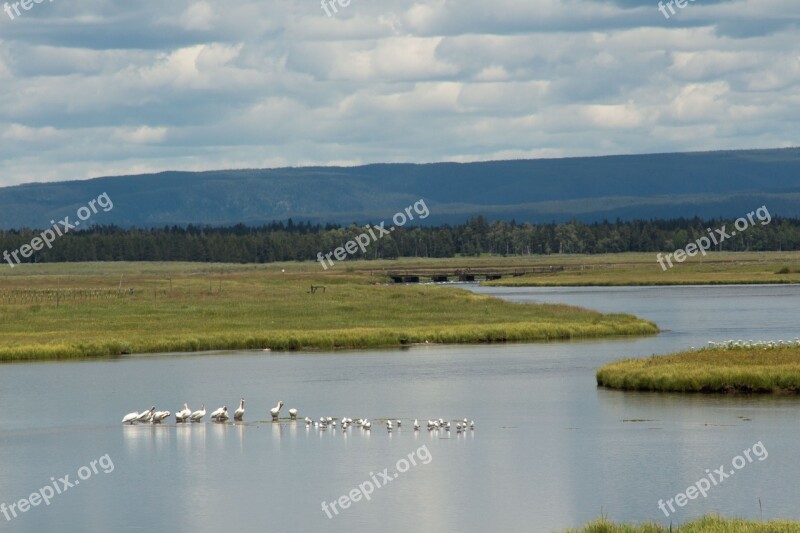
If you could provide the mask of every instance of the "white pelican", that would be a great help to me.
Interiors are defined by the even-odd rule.
[[[153,414],[152,419],[152,423],[159,423],[170,416],[170,411],[157,411]]]
[[[386,424],[388,432],[391,432],[392,430],[392,422],[391,420],[387,420]]]
[[[140,422],[149,422],[152,418],[153,413],[155,410],[155,406],[153,406],[148,410],[144,411],[140,413],[136,420]]]
[[[370,430],[371,428],[371,423],[368,419],[366,420],[365,420],[362,426],[365,430]]]
[[[189,407],[187,403],[184,403],[183,409],[175,413],[176,421],[178,423],[182,423],[187,421],[190,417],[192,412]]]
[[[202,405],[201,403],[201,408],[190,415],[190,421],[193,422],[200,422],[202,419],[206,414],[206,410],[203,403]]]
[[[215,411],[212,415],[212,420],[219,422],[226,422],[229,418],[229,414],[227,408],[227,406],[223,406],[223,407]]]
[[[292,408],[288,410],[290,417],[292,420],[296,420],[297,416],[297,409],[293,408]]]
[[[136,420],[137,420],[139,416],[139,412],[133,412],[128,414],[123,417],[122,422],[124,424],[129,424],[133,425]]]
[[[240,421],[244,418],[243,417],[245,411],[244,406],[244,400],[243,397],[240,401],[239,407],[235,410],[234,415],[234,420]]]
[[[276,407],[271,409],[270,411],[273,421],[277,420],[279,416],[280,411],[285,403],[283,401],[279,401]]]

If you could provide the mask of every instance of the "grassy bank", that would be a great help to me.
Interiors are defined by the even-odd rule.
[[[564,533],[659,533],[664,532],[685,533],[781,533],[800,532],[800,522],[780,521],[759,522],[736,519],[726,519],[716,516],[708,516],[692,521],[680,526],[665,527],[655,524],[632,525],[628,524],[616,524],[603,519],[593,522],[578,530],[569,530]]]
[[[800,270],[797,266],[800,256],[799,252],[727,253],[712,252],[705,257],[700,256],[689,258],[684,262],[664,271],[656,261],[656,255],[651,253],[636,253],[589,256],[546,256],[547,260],[540,263],[564,266],[564,270],[549,273],[505,278],[485,283],[492,286],[580,286],[669,285],[742,284],[779,284],[800,283]]]
[[[626,390],[675,392],[738,393],[800,393],[800,345],[767,348],[748,346],[726,348],[718,347],[640,359],[629,359],[608,364],[597,370],[597,383],[603,387]]]
[[[616,335],[639,335],[657,333],[657,326],[628,315],[608,315],[564,305],[516,304],[450,287],[375,284],[376,277],[365,271],[343,268],[323,271],[308,264],[260,265],[225,265],[173,263],[94,263],[90,264],[26,265],[0,271],[0,361],[40,360],[112,356],[121,354],[224,349],[264,349],[283,350],[385,347],[421,343],[466,343],[551,340]],[[311,286],[325,286],[311,293]]]

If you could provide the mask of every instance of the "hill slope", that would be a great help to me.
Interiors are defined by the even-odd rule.
[[[784,149],[527,160],[470,163],[400,164],[376,164],[357,167],[317,167],[197,172],[166,172],[145,175],[106,177],[82,181],[19,185],[0,189],[0,228],[46,227],[51,219],[63,218],[105,191],[114,201],[114,210],[94,216],[93,223],[144,226],[191,223],[216,225],[242,223],[254,224],[287,219],[345,223],[383,220],[423,197],[432,213],[425,223],[461,222],[474,215],[534,222],[564,221],[575,218],[586,221],[621,218],[738,217],[765,203],[773,214],[800,217],[800,148]]]

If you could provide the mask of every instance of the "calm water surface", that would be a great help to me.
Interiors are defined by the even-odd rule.
[[[107,454],[113,464],[64,492],[8,521],[0,513],[0,531],[285,532],[354,531],[539,532],[575,527],[604,513],[614,520],[669,520],[657,507],[658,500],[672,498],[705,475],[761,440],[769,455],[748,465],[709,491],[708,497],[692,500],[670,518],[678,522],[710,512],[758,518],[760,497],[764,516],[800,519],[800,416],[800,399],[792,397],[731,397],[625,393],[596,389],[594,373],[598,365],[622,357],[645,356],[703,345],[708,340],[793,338],[800,334],[800,287],[735,286],[725,287],[470,289],[522,302],[565,302],[609,312],[628,312],[656,322],[665,332],[649,338],[518,345],[419,347],[406,350],[296,354],[232,353],[131,357],[111,362],[0,365],[0,502],[12,504],[67,474],[74,483],[79,468]],[[154,405],[174,412],[186,401],[194,410],[204,401],[209,411],[225,403],[232,410],[242,395],[248,401],[245,425],[120,426],[121,415]],[[358,429],[321,431],[286,421],[269,423],[268,409],[281,399],[305,416],[403,418],[404,426],[390,434],[377,421],[369,435]],[[386,468],[395,474],[397,461],[425,446],[415,466],[329,520],[320,503],[335,501]],[[437,417],[475,419],[477,429],[464,435],[412,431],[411,421]]]

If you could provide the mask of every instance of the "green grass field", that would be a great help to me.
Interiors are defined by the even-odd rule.
[[[768,349],[747,347],[735,348],[712,348],[639,359],[630,359],[607,364],[597,371],[597,383],[602,386],[615,389],[647,391],[728,393],[732,392],[755,393],[800,393],[800,346],[783,346]]]
[[[716,516],[708,516],[692,521],[680,526],[664,527],[654,524],[633,525],[629,524],[615,524],[604,519],[597,520],[578,530],[569,530],[564,533],[660,533],[664,532],[683,533],[785,533],[800,532],[800,522],[780,521],[759,522],[736,519],[726,519]]]
[[[550,340],[617,335],[641,335],[657,333],[657,326],[628,315],[608,315],[568,306],[516,304],[450,287],[423,285],[389,285],[378,283],[382,278],[344,263],[324,272],[317,263],[293,263],[262,265],[234,265],[170,263],[85,263],[25,265],[0,270],[0,361],[41,360],[111,356],[120,354],[228,349],[263,349],[284,350],[383,347],[417,343],[465,343]],[[325,290],[310,291],[311,285],[325,285]]]
[[[562,265],[566,267],[564,271],[528,276],[510,277],[486,283],[495,286],[567,286],[670,285],[727,284],[777,284],[800,283],[800,252],[745,252],[727,253],[713,252],[704,257],[700,256],[689,258],[683,263],[674,263],[674,267],[664,271],[656,261],[656,255],[652,253],[609,254],[588,256],[538,256],[535,263],[520,261],[519,266]]]

